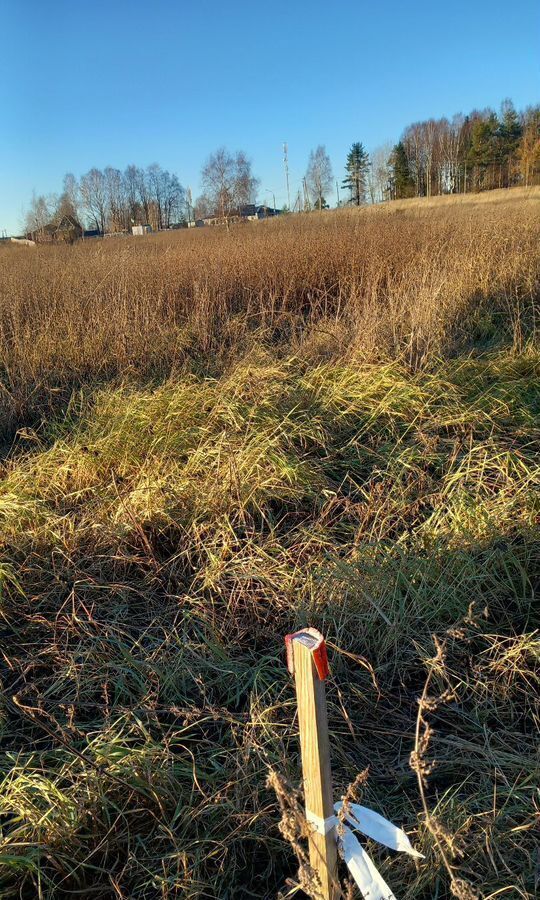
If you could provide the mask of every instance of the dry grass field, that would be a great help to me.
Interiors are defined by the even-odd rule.
[[[119,378],[162,378],[186,371],[216,375],[255,346],[265,346],[280,354],[291,353],[310,360],[351,358],[371,362],[396,358],[415,370],[442,356],[510,332],[515,349],[522,347],[530,330],[538,281],[540,189],[493,192],[491,204],[487,194],[395,202],[385,206],[291,218],[224,230],[208,229],[163,233],[141,241],[133,238],[81,243],[74,247],[4,247],[0,259],[1,398],[4,428],[8,430],[42,417],[44,406],[66,404],[74,387]]]
[[[369,765],[359,796],[406,829],[426,859],[417,861],[370,849],[400,900],[534,898],[538,888],[538,624],[540,477],[540,189],[436,201],[402,201],[378,208],[313,214],[222,230],[204,229],[52,247],[0,246],[0,391],[1,435],[0,680],[0,898],[223,899],[292,897],[298,861],[279,829],[280,808],[266,776],[275,769],[295,788],[300,781],[293,689],[283,661],[283,634],[308,623],[323,629],[330,643],[329,709],[336,796]]]

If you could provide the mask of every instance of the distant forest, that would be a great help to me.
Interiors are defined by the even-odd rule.
[[[377,188],[390,199],[488,190],[519,185],[528,186],[540,183],[540,104],[518,113],[509,99],[502,104],[499,114],[490,109],[455,115],[451,120],[444,118],[417,122],[406,127],[398,144],[394,146],[377,180]]]
[[[518,112],[510,100],[504,100],[499,113],[491,109],[413,123],[405,128],[398,143],[377,148],[368,154],[360,140],[354,142],[344,164],[346,176],[342,184],[345,195],[342,199],[325,146],[320,144],[310,155],[305,177],[299,187],[293,209],[300,211],[327,208],[326,199],[335,189],[339,206],[396,199],[482,191],[519,185],[528,186],[540,184],[540,104]],[[135,223],[150,223],[155,230],[179,226],[194,218],[218,211],[223,218],[243,204],[255,202],[260,182],[253,174],[251,162],[241,150],[232,155],[223,147],[210,156],[202,168],[201,177],[204,193],[193,202],[190,191],[184,189],[178,176],[163,169],[155,163],[144,169],[130,164],[124,171],[108,166],[103,170],[93,168],[79,179],[70,173],[65,176],[61,195],[34,195],[25,220],[25,230],[37,236],[50,223],[68,216],[100,233],[126,231]]]

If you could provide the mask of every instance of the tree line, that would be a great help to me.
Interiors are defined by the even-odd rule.
[[[166,170],[156,163],[145,168],[129,165],[124,171],[110,166],[102,170],[94,167],[78,179],[70,172],[65,176],[61,193],[47,196],[34,194],[25,220],[25,232],[39,235],[48,225],[60,222],[67,216],[101,234],[108,232],[115,233],[129,231],[134,224],[150,224],[154,230],[167,229],[193,218],[213,215],[226,218],[240,207],[255,202],[260,181],[253,174],[251,162],[242,150],[232,154],[222,146],[207,159],[202,169],[201,178],[204,192],[193,205],[190,193],[182,186],[177,175]]]
[[[397,145],[387,144],[377,148],[369,155],[361,142],[353,142],[345,162],[345,176],[340,183],[334,178],[331,161],[324,145],[320,145],[310,153],[306,171],[293,208],[298,211],[328,208],[327,198],[335,190],[338,206],[382,202],[386,200],[474,192],[519,185],[528,186],[540,184],[540,106],[529,107],[518,113],[510,100],[505,100],[498,115],[493,109],[475,110],[467,115],[457,114],[451,118],[431,119],[407,125]]]
[[[407,126],[396,144],[378,147],[369,155],[361,142],[353,142],[345,162],[345,175],[340,184],[334,177],[331,161],[323,144],[310,152],[307,168],[293,206],[297,212],[328,208],[328,198],[335,190],[338,205],[372,203],[393,199],[473,192],[520,185],[528,186],[540,184],[540,104],[518,112],[510,100],[505,100],[498,114],[493,109],[475,110],[469,114],[417,122]],[[127,231],[135,224],[149,224],[156,230],[183,224],[189,219],[213,216],[225,219],[244,206],[255,203],[260,182],[253,174],[251,162],[243,151],[232,153],[222,146],[207,158],[201,172],[202,193],[194,203],[176,176],[155,163],[145,168],[130,165],[123,171],[109,166],[104,169],[92,168],[78,180],[70,173],[65,176],[61,195],[33,196],[26,218],[26,231],[34,233],[67,215],[101,233]]]
[[[340,186],[346,195],[340,200],[339,185],[336,181],[337,205],[375,203],[387,200],[482,191],[519,185],[528,186],[540,184],[540,106],[530,107],[518,113],[509,99],[502,103],[499,115],[491,109],[473,111],[468,115],[457,114],[451,118],[431,119],[407,125],[397,144],[378,147],[369,155],[360,141],[352,144],[344,167],[346,174]],[[331,162],[324,146],[320,145],[310,154],[302,191],[296,199],[297,209],[325,209],[328,205],[325,198],[335,188]]]
[[[399,141],[388,154],[379,154],[374,165],[366,173],[366,187],[371,201],[474,192],[519,185],[528,186],[540,183],[540,106],[535,106],[518,113],[510,100],[505,100],[498,114],[492,109],[476,110],[467,115],[457,114],[451,118],[431,119],[411,124],[406,127]]]
[[[64,177],[61,195],[33,196],[26,218],[26,231],[34,233],[41,231],[49,224],[68,216],[100,233],[129,231],[133,224],[150,224],[155,229],[167,228],[183,219],[185,206],[185,191],[177,176],[154,163],[144,169],[130,164],[123,172],[117,168],[107,167],[103,170],[92,168],[78,180],[70,172]]]

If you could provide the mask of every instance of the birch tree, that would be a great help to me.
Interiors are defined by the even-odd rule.
[[[309,158],[305,179],[308,190],[313,204],[315,208],[321,210],[326,207],[326,197],[331,190],[333,185],[333,176],[331,162],[324,145],[319,145],[316,149],[311,151]]]

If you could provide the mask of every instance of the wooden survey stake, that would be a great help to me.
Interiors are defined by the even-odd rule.
[[[286,638],[289,669],[294,672],[296,689],[306,811],[306,818],[312,830],[309,839],[310,863],[321,881],[321,895],[324,900],[334,900],[338,895],[337,870],[337,849],[336,832],[333,822],[334,813],[326,702],[324,679],[328,673],[326,649],[322,635],[314,629],[308,628]]]

